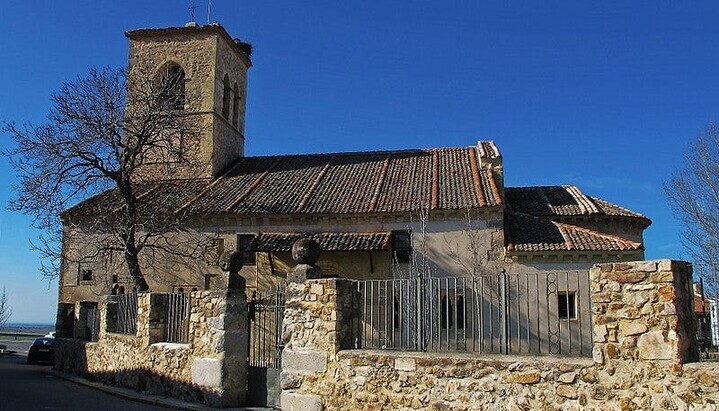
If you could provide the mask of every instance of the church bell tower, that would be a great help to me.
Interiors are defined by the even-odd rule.
[[[191,118],[197,126],[197,132],[177,143],[174,151],[180,153],[175,160],[164,157],[162,161],[146,165],[141,175],[143,179],[213,177],[218,175],[239,157],[244,155],[244,137],[247,88],[247,72],[252,64],[250,59],[251,45],[231,37],[223,27],[217,24],[203,25],[189,23],[184,27],[176,27],[156,29],[137,29],[125,33],[130,42],[129,53],[129,78],[149,71],[154,82],[170,77],[174,91],[172,103],[178,112]],[[126,110],[132,111],[131,102],[129,98]]]

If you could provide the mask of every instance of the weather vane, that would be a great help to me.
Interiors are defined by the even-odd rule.
[[[188,8],[190,11],[190,21],[195,21],[195,11],[198,7],[196,3],[193,0]]]

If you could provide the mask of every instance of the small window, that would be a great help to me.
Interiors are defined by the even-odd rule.
[[[558,292],[558,319],[576,319],[576,297],[575,292]]]
[[[89,282],[94,281],[94,275],[93,270],[94,262],[82,262],[78,264],[78,278],[80,282]]]
[[[256,265],[256,254],[254,250],[252,250],[252,243],[254,239],[255,235],[253,234],[238,234],[237,239],[237,250],[243,254],[243,265]]]
[[[119,282],[119,277],[116,273],[115,275],[112,275],[112,283],[115,283]]]
[[[403,230],[405,231],[392,231],[392,248],[393,260],[397,263],[409,263],[410,261],[412,252],[411,235],[410,231]]]
[[[81,272],[81,281],[92,281],[93,279],[93,270],[89,269],[83,269]]]

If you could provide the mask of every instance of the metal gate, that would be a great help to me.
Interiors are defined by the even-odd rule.
[[[282,284],[266,292],[253,291],[249,306],[249,329],[250,329],[248,390],[247,405],[264,406],[279,408],[280,390],[281,355],[284,345],[281,338],[285,304],[285,288]]]

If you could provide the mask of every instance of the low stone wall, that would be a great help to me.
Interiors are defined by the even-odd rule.
[[[612,410],[659,409],[676,410],[697,409],[716,410],[719,403],[719,363],[685,363],[694,359],[696,347],[692,336],[693,312],[686,302],[691,301],[691,271],[686,263],[663,260],[659,261],[597,265],[592,270],[593,319],[596,334],[592,358],[494,356],[479,354],[443,354],[353,350],[348,339],[354,305],[352,285],[343,280],[314,280],[288,286],[284,328],[286,346],[283,356],[282,389],[282,408],[286,410],[481,410],[488,409],[511,410]]]
[[[617,361],[606,367],[596,365],[591,359],[573,359],[550,357],[528,357],[460,354],[446,355],[431,353],[409,353],[378,351],[346,350],[338,353],[336,362],[328,365],[328,373],[323,376],[306,374],[303,382],[321,401],[324,409],[391,410],[575,410],[594,409],[647,410],[716,409],[712,403],[719,403],[719,388],[716,377],[719,373],[719,364],[701,363],[687,365],[674,369],[667,369],[666,364],[654,362]],[[296,409],[311,410],[302,403]],[[301,395],[293,399],[304,399]]]
[[[149,319],[159,316],[153,315],[154,302],[163,300],[157,294],[141,293],[138,297],[138,331],[134,336],[107,332],[107,300],[100,303],[101,313],[101,325],[99,341],[89,342],[68,338],[57,338],[56,368],[97,380],[155,394],[165,395],[215,406],[237,406],[243,404],[246,392],[246,382],[248,342],[246,297],[244,291],[192,291],[190,298],[189,337],[187,344],[156,342],[163,326]]]

